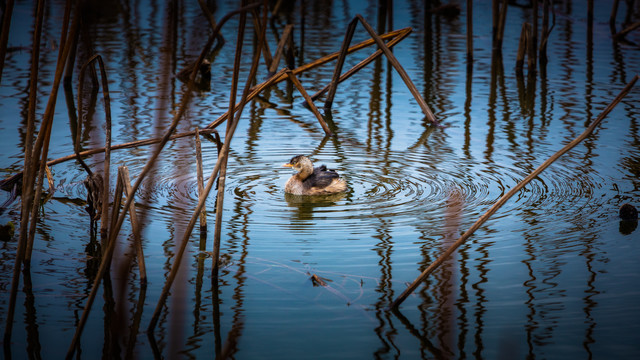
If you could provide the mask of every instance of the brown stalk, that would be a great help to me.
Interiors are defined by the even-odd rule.
[[[136,253],[140,275],[141,286],[146,286],[147,282],[146,267],[142,244],[140,223],[139,224],[135,210],[135,204],[133,200],[128,208],[134,240],[133,246]],[[131,182],[130,180],[128,168],[125,166],[120,166],[118,170],[119,179],[122,183],[124,187],[124,195],[128,197],[132,192]]]
[[[206,0],[198,0],[198,2],[202,11],[210,25],[213,31],[215,31],[216,27],[217,27],[215,19],[209,9],[205,1]],[[225,41],[222,35],[218,32],[217,38],[218,42],[218,46],[221,46]]]
[[[508,0],[503,0],[500,8],[499,15],[493,48],[494,51],[501,53],[503,40],[506,21]]]
[[[624,88],[618,95],[592,123],[583,133],[559,150],[554,154],[514,187],[505,194],[486,212],[454,243],[420,274],[417,279],[404,290],[402,294],[391,303],[390,308],[395,309],[416,289],[421,282],[440,265],[463,243],[503,205],[514,195],[546,169],[561,156],[573,148],[590,135],[599,124],[628,93],[640,77],[640,75],[636,75]]]
[[[533,15],[532,18],[532,25],[530,34],[529,38],[528,55],[528,66],[529,72],[537,70],[537,54],[538,30],[538,0],[534,0],[532,10]]]
[[[12,0],[8,0],[5,5],[5,10],[3,15],[2,28],[0,34],[0,84],[1,82],[3,72],[7,46],[10,27],[11,20],[14,1]]]
[[[339,81],[339,79],[342,69],[347,53],[349,45],[354,35],[356,26],[357,26],[358,18],[354,17],[350,22],[347,27],[347,31],[346,31],[335,67],[327,96],[325,100],[324,109],[326,113],[331,111],[332,105]]]
[[[269,67],[269,74],[275,73],[278,67],[286,46],[290,46],[290,42],[293,36],[293,24],[289,24],[285,26],[283,31],[279,42],[277,47],[271,64]]]
[[[527,55],[529,47],[531,26],[529,23],[525,22],[522,26],[518,49],[516,59],[516,71],[521,73],[523,68],[524,60],[525,55]]]
[[[265,41],[263,41],[263,52],[262,50],[264,60],[268,71],[271,67],[272,61],[273,63],[273,58],[270,50],[268,42],[267,43],[266,38],[265,36]],[[256,32],[264,26],[266,26],[266,24],[261,24],[261,22],[260,17],[254,14],[254,16],[252,16],[253,25]]]
[[[204,190],[203,169],[201,147],[200,133],[198,127],[196,127],[195,132],[195,141],[196,159],[197,179],[198,193],[200,197]],[[201,239],[203,234],[206,234],[207,225],[206,218],[206,206],[203,207],[200,213],[200,225]],[[205,250],[201,248],[200,250]]]
[[[326,136],[333,136],[333,134],[326,123],[324,119],[313,102],[313,101],[297,78],[292,71],[288,70],[287,69],[286,73],[289,78],[304,98],[309,107],[316,117],[321,126],[325,132]]]
[[[542,31],[542,37],[539,50],[539,57],[541,66],[546,66],[548,61],[547,54],[547,42],[551,32],[553,25],[550,29],[549,24],[550,0],[544,0],[543,10]]]
[[[615,34],[616,32],[616,25],[615,25],[617,14],[619,4],[619,0],[614,0],[613,2],[611,15],[610,16],[609,22],[611,33],[611,34]]]

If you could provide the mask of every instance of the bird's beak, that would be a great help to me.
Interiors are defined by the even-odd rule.
[[[293,167],[293,165],[289,163],[286,163],[281,166],[285,167]]]

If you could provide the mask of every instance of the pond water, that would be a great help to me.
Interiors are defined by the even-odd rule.
[[[609,26],[612,2],[596,1],[592,39],[587,34],[587,10],[582,1],[554,1],[555,23],[548,42],[548,64],[533,77],[515,75],[515,61],[522,22],[533,20],[530,7],[509,5],[502,56],[492,58],[491,9],[488,1],[473,2],[474,61],[467,70],[465,1],[458,1],[463,13],[453,18],[431,15],[422,1],[393,1],[392,29],[411,27],[413,32],[392,50],[444,128],[432,128],[395,69],[384,59],[373,62],[338,87],[332,113],[336,137],[326,138],[314,115],[302,105],[303,97],[286,81],[268,89],[245,108],[231,143],[223,205],[219,282],[212,282],[211,260],[215,215],[215,191],[208,197],[205,252],[197,227],[189,240],[182,264],[153,334],[145,333],[198,199],[194,137],[169,141],[136,197],[149,285],[141,287],[137,263],[124,275],[114,270],[102,283],[75,354],[84,357],[287,359],[366,358],[640,358],[640,233],[635,222],[620,222],[617,209],[626,202],[640,207],[640,84],[636,86],[583,143],[570,150],[505,204],[393,313],[386,308],[420,273],[510,189],[563,146],[580,135],[640,70],[640,31],[629,33],[627,42],[613,42]],[[95,52],[103,56],[109,80],[114,144],[162,136],[188,88],[175,75],[197,57],[211,30],[196,1],[138,2],[126,1],[93,2],[84,15],[73,81],[73,96],[77,96],[79,66]],[[98,239],[92,233],[86,207],[85,172],[76,161],[52,165],[55,193],[41,208],[30,271],[22,273],[11,340],[3,343],[5,358],[62,358],[68,350],[96,273]],[[0,93],[0,167],[3,178],[22,170],[34,11],[32,1],[16,1]],[[359,13],[380,32],[385,32],[383,5],[361,1],[296,1],[284,6],[267,33],[272,52],[278,43],[272,29],[281,32],[287,22],[294,24],[295,67],[339,50],[349,21]],[[176,131],[183,132],[206,126],[227,111],[238,22],[235,16],[222,30],[226,43],[213,57],[210,88],[196,91]],[[346,194],[310,200],[284,196],[284,184],[293,171],[280,166],[299,153],[338,171],[350,185]],[[46,4],[38,86],[37,121],[39,126],[53,80],[65,1],[51,1]],[[49,158],[54,159],[73,153],[68,106],[62,86],[57,101]],[[18,236],[0,242],[0,323],[5,326]],[[87,94],[85,104],[95,102],[81,139],[83,149],[104,146],[105,119],[101,94]],[[116,167],[126,165],[135,181],[155,148],[150,146],[112,152],[111,191],[115,191]],[[335,63],[331,62],[298,75],[307,92],[314,93],[330,81]],[[206,179],[217,161],[217,144],[203,138],[203,160]],[[131,227],[127,219],[120,234],[116,265],[128,258]],[[0,222],[20,224],[19,199],[2,211]],[[616,27],[620,30],[627,13],[631,22],[640,20],[640,3],[631,10],[620,4]],[[237,8],[237,1],[209,1],[216,19]],[[248,73],[253,46],[248,35],[240,79],[241,91]],[[373,51],[371,47],[348,56],[345,71]],[[96,154],[85,160],[94,171],[101,171],[105,157]],[[353,44],[368,38],[363,26],[357,25]],[[257,75],[258,83],[269,76],[262,62]],[[310,281],[316,274],[327,286]],[[11,197],[3,190],[0,203]]]

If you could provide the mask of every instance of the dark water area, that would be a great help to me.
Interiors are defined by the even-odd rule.
[[[640,70],[640,32],[637,28],[622,41],[613,40],[609,22],[613,1],[595,1],[593,32],[589,34],[586,1],[553,1],[553,26],[547,45],[548,63],[530,76],[525,59],[524,76],[517,76],[515,64],[522,23],[534,20],[527,0],[508,5],[502,55],[492,56],[492,15],[490,1],[473,1],[473,60],[469,68],[466,53],[466,1],[456,0],[462,12],[456,17],[431,14],[429,1],[392,1],[392,13],[380,1],[285,1],[266,32],[272,52],[286,24],[293,24],[296,68],[339,50],[349,22],[359,13],[380,33],[411,26],[412,33],[392,50],[443,127],[432,127],[404,82],[385,58],[373,62],[339,85],[331,112],[336,136],[327,138],[299,92],[287,81],[267,89],[245,107],[230,146],[221,229],[221,266],[217,284],[211,274],[216,199],[214,190],[206,202],[208,229],[203,251],[198,226],[190,237],[179,272],[151,336],[146,331],[198,200],[194,136],[169,141],[136,195],[136,212],[140,219],[148,285],[141,286],[138,261],[127,272],[117,272],[131,255],[132,228],[127,218],[121,230],[111,272],[101,283],[75,355],[84,358],[367,359],[371,358],[602,359],[640,359],[640,232],[635,221],[621,221],[617,211],[625,202],[640,207],[640,85],[635,86],[588,138],[559,159],[512,198],[479,229],[393,313],[387,307],[412,281],[502,196],[558,150],[582,133]],[[69,104],[77,105],[79,68],[93,53],[102,55],[110,84],[113,144],[163,136],[189,89],[176,75],[197,58],[211,31],[197,1],[88,1],[79,35],[70,102],[62,85],[56,103],[49,160],[73,154]],[[40,210],[30,270],[21,273],[11,340],[3,343],[3,358],[64,358],[70,345],[97,272],[100,236],[93,235],[86,207],[85,171],[75,160],[51,166],[55,190]],[[34,12],[33,1],[15,1],[0,91],[0,178],[7,178],[23,167]],[[205,127],[227,111],[238,24],[235,16],[222,29],[226,43],[213,53],[210,85],[195,91],[177,128],[178,133]],[[299,153],[340,172],[350,187],[346,193],[312,200],[284,195],[284,184],[293,172],[281,165]],[[45,7],[36,110],[36,129],[40,125],[53,82],[65,1],[48,1]],[[105,146],[105,111],[101,93],[86,92],[83,100],[87,121],[80,138],[83,150]],[[0,322],[5,328],[19,235],[0,241]],[[117,166],[126,165],[135,182],[156,145],[112,151],[110,181],[113,198]],[[335,61],[297,75],[311,95],[330,82]],[[619,5],[615,30],[640,20],[640,1],[629,7],[626,1]],[[249,21],[239,81],[241,92],[251,64],[253,24]],[[217,144],[202,138],[205,182],[217,162]],[[20,223],[20,198],[0,213],[0,224]],[[216,20],[238,7],[236,1],[207,1]],[[349,55],[343,70],[349,69],[374,51],[372,46]],[[105,155],[95,154],[84,159],[92,170],[102,172]],[[352,44],[369,38],[359,23]],[[270,75],[261,61],[256,82],[264,81]],[[0,203],[10,200],[10,193],[1,191]],[[326,286],[309,280],[316,274]],[[224,125],[218,128],[224,142]]]

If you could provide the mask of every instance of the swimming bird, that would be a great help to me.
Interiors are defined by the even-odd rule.
[[[347,184],[339,175],[336,171],[329,169],[324,165],[314,168],[310,159],[303,155],[299,155],[292,158],[289,163],[283,164],[283,166],[292,168],[298,172],[289,179],[285,185],[285,192],[295,195],[321,195],[341,193],[347,190]]]

